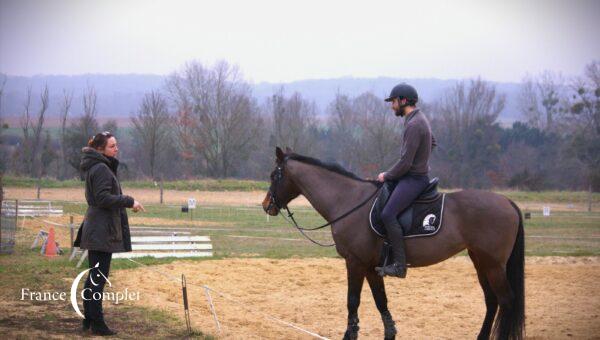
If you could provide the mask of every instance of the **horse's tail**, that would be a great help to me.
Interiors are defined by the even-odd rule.
[[[524,272],[524,258],[525,252],[523,218],[521,211],[514,202],[510,201],[519,216],[519,223],[517,235],[511,254],[508,260],[506,271],[508,280],[512,290],[514,298],[510,309],[500,308],[499,312],[494,323],[494,338],[499,339],[523,339],[525,334],[525,295]]]

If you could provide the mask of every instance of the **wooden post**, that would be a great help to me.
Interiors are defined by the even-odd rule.
[[[70,215],[70,225],[69,223],[70,231],[70,238],[71,252],[73,252],[74,248],[74,219],[73,215]]]
[[[184,274],[182,274],[182,291],[184,307],[184,312],[186,324],[187,329],[189,334],[192,334],[191,324],[189,310],[188,298],[187,293],[187,289],[186,280]]]
[[[41,183],[41,179],[39,177],[36,182],[37,192],[37,200],[40,200]]]
[[[163,202],[163,188],[164,190],[163,183],[163,179],[161,175],[159,184],[160,192],[160,203],[162,206]]]

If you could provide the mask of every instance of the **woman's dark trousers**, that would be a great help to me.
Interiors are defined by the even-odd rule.
[[[91,321],[98,321],[103,320],[102,299],[97,299],[93,297],[95,292],[96,297],[102,296],[104,287],[106,282],[105,277],[108,279],[112,253],[89,250],[88,253],[90,271],[84,286],[84,290],[83,294],[84,298],[83,304],[84,308],[84,314],[85,318]],[[99,263],[99,267],[95,269],[96,263]]]

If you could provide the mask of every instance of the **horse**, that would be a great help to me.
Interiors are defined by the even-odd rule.
[[[522,214],[517,205],[506,197],[495,193],[479,190],[465,190],[445,194],[443,225],[438,233],[433,236],[405,239],[407,265],[411,268],[427,266],[441,262],[466,249],[474,265],[484,296],[486,311],[477,339],[522,339],[525,333],[524,254],[524,235]],[[337,253],[344,259],[347,271],[347,299],[348,321],[344,339],[357,339],[359,329],[359,320],[357,312],[360,302],[362,286],[366,278],[383,322],[385,339],[394,339],[397,333],[395,323],[388,309],[384,281],[373,269],[378,266],[384,241],[370,229],[369,222],[370,207],[375,199],[374,191],[381,187],[381,183],[359,177],[336,164],[328,163],[276,147],[276,166],[270,176],[270,186],[262,204],[264,212],[272,216],[278,215],[282,209],[288,209],[287,204],[300,195],[304,196],[318,213],[327,221],[334,221],[331,225],[331,231]]]

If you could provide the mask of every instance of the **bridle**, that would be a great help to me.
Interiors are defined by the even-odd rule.
[[[269,189],[269,197],[270,199],[269,204],[266,210],[268,211],[272,209],[273,205],[279,209],[277,210],[282,210],[282,206],[281,206],[277,203],[275,194],[273,189],[272,189],[274,185],[278,185],[279,183],[283,178],[283,169],[281,165],[276,166],[275,175],[271,186]],[[285,207],[287,210],[287,205]]]
[[[266,211],[270,211],[273,206],[277,207],[279,212],[283,209],[287,210],[288,216],[280,215],[287,221],[294,226],[303,236],[313,243],[325,247],[335,246],[335,243],[329,244],[322,244],[306,235],[304,231],[312,231],[321,229],[331,225],[339,221],[348,216],[360,208],[372,199],[381,189],[381,185],[365,200],[345,213],[331,221],[318,227],[306,228],[299,226],[294,217],[292,212],[289,209],[287,205],[283,206],[278,203],[275,193],[277,187],[283,178],[283,169],[282,165],[277,165],[271,187],[269,189],[269,193],[270,201]],[[288,159],[284,159],[282,163]]]

